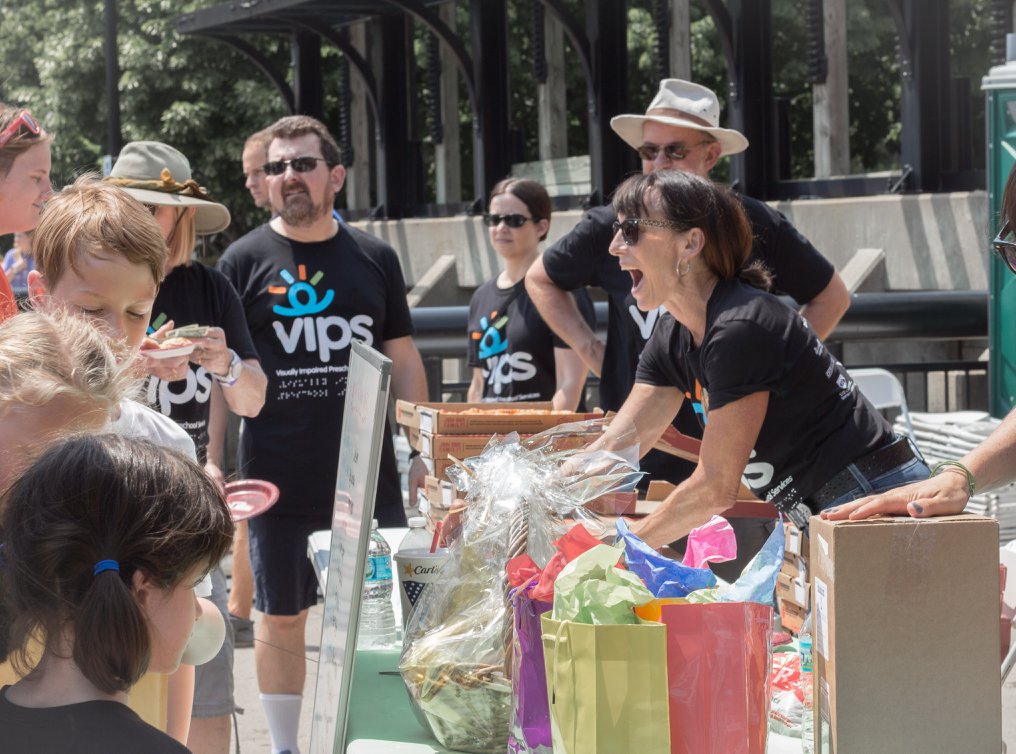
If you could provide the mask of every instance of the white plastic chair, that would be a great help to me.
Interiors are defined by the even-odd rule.
[[[861,392],[876,409],[882,410],[890,408],[898,409],[907,433],[911,440],[915,439],[905,395],[901,382],[895,375],[885,369],[877,368],[865,368],[848,370],[849,375]]]

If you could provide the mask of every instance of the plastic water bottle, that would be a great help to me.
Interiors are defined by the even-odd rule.
[[[814,754],[814,698],[812,652],[812,637],[805,627],[799,637],[799,642],[801,665],[801,685],[803,696],[803,705],[801,735],[802,739],[802,754]]]
[[[409,528],[407,533],[400,542],[397,552],[403,552],[409,550],[416,550],[421,549],[429,551],[432,541],[432,536],[426,529],[426,520],[423,516],[409,517],[407,524]]]
[[[397,641],[396,621],[391,599],[393,586],[391,549],[378,530],[378,523],[375,518],[372,522],[364,580],[357,645],[358,649],[384,649],[395,645]]]

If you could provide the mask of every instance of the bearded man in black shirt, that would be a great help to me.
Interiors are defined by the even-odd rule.
[[[359,339],[392,359],[391,390],[393,397],[417,402],[427,400],[424,366],[416,347],[400,263],[393,249],[377,238],[337,221],[333,214],[334,198],[346,178],[338,146],[323,124],[307,116],[289,116],[271,126],[264,169],[274,218],[229,246],[218,265],[240,294],[250,332],[268,379],[266,403],[258,417],[243,421],[238,465],[245,476],[269,480],[280,488],[280,497],[273,509],[249,522],[250,555],[255,587],[255,607],[265,614],[258,626],[255,650],[259,687],[275,751],[297,750],[298,721],[305,676],[304,648],[307,611],[316,601],[317,577],[307,555],[307,536],[315,530],[330,529],[351,341]],[[390,431],[384,435],[374,516],[382,526],[405,526],[405,518]],[[426,472],[418,457],[409,470],[410,505]]]

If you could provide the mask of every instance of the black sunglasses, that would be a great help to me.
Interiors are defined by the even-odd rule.
[[[484,213],[483,218],[484,224],[489,227],[495,227],[503,221],[509,228],[520,228],[528,221],[533,220],[535,223],[535,218],[529,218],[520,214],[508,214],[504,215]]]
[[[333,165],[323,158],[312,157],[308,156],[301,156],[294,159],[270,161],[264,163],[262,167],[266,175],[275,176],[283,174],[288,166],[291,166],[294,171],[298,173],[306,173],[314,170],[318,162],[324,162],[330,167]]]
[[[661,150],[663,151],[667,159],[671,161],[679,161],[685,159],[689,151],[694,148],[702,145],[711,143],[711,140],[704,140],[692,145],[686,145],[682,143],[673,143],[662,146],[645,144],[636,149],[641,159],[645,161],[655,161]]]
[[[621,232],[623,243],[628,246],[633,246],[637,244],[639,239],[639,226],[641,225],[679,230],[685,230],[684,226],[679,224],[667,221],[658,221],[649,219],[631,218],[627,218],[622,222],[615,221],[612,225],[612,229],[615,236],[619,230]]]
[[[992,242],[996,253],[999,255],[1009,269],[1016,274],[1016,239],[1006,239],[1005,237],[1011,235],[1013,231],[1009,223],[1006,223]]]

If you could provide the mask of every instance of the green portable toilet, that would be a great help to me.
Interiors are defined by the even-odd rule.
[[[988,374],[989,412],[996,417],[1004,417],[1016,403],[1016,277],[993,252],[990,242],[999,229],[998,221],[1002,194],[1006,179],[1016,160],[1016,34],[1008,34],[1007,39],[1007,63],[991,68],[989,74],[982,79],[982,88],[986,94],[987,154],[987,187],[989,202],[989,228],[985,229],[984,253],[989,255],[989,343],[990,353]]]

